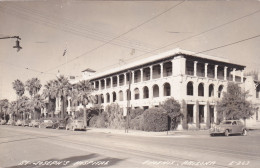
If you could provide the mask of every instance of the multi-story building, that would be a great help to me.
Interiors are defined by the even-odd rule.
[[[209,124],[216,122],[217,115],[216,110],[216,104],[221,98],[223,93],[226,89],[228,82],[232,81],[240,84],[242,88],[249,91],[251,95],[251,100],[255,103],[260,104],[259,94],[260,86],[258,81],[254,81],[252,77],[244,77],[243,72],[246,66],[231,63],[226,59],[179,49],[175,49],[170,51],[153,56],[112,69],[103,72],[97,73],[93,70],[89,69],[84,70],[82,80],[89,80],[95,88],[93,95],[96,96],[96,104],[101,104],[104,109],[109,103],[117,102],[126,114],[128,104],[132,108],[141,108],[146,109],[157,106],[168,98],[172,97],[180,102],[184,111],[184,122],[187,122],[189,128],[195,127],[206,128],[206,123]],[[257,124],[258,118],[258,111],[256,111],[253,117],[248,124]]]

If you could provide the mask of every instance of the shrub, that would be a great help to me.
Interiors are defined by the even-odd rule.
[[[144,120],[144,131],[157,131],[155,132],[166,131],[167,129],[167,120],[168,118],[166,110],[160,107],[158,108],[152,108],[145,110],[143,114]]]
[[[133,119],[130,120],[130,129],[140,130],[144,130],[144,119],[143,115],[139,115]]]
[[[181,111],[181,106],[174,98],[171,98],[167,99],[164,103],[163,101],[162,108],[164,108],[165,109],[170,119],[170,121],[168,127],[168,128],[172,129],[176,129],[179,123],[182,116]]]
[[[96,127],[96,124],[98,117],[99,116],[95,116],[91,118],[89,122],[89,126],[92,127]]]
[[[107,126],[106,122],[105,115],[99,115],[97,118],[96,123],[96,127],[99,128],[106,128]]]
[[[106,107],[106,108],[105,112],[102,113],[104,113],[107,120],[107,124],[109,128],[115,128],[120,129],[124,128],[125,124],[123,116],[123,110],[118,104],[114,103],[111,104]]]
[[[136,109],[131,109],[130,114],[131,119],[133,119],[137,117],[138,116],[142,115],[144,111],[143,109],[138,108]]]

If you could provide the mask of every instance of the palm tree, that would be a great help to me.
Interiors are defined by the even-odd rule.
[[[40,90],[42,86],[39,79],[37,78],[33,78],[28,80],[27,80],[25,84],[26,89],[29,93],[29,95],[31,96],[31,100],[32,102],[35,96]],[[33,107],[31,112],[35,113],[33,115],[35,116],[37,112],[38,111],[34,111],[35,107],[34,109]]]
[[[47,82],[44,86],[45,87],[42,94],[43,98],[48,100],[47,106],[48,112],[51,111],[52,113],[52,117],[54,117],[54,110],[56,109],[52,109],[53,102],[54,103],[56,102],[55,99],[56,96],[54,90],[55,92],[55,84],[54,80],[51,80]]]
[[[42,86],[40,83],[40,80],[37,78],[34,78],[27,80],[25,84],[26,90],[29,92],[30,96],[33,96],[39,92]]]
[[[75,88],[77,91],[77,100],[83,105],[84,109],[84,122],[86,126],[87,124],[87,110],[86,105],[88,105],[88,103],[92,103],[95,102],[95,97],[91,95],[92,90],[93,92],[93,87],[89,81],[85,80],[78,82]]]
[[[53,91],[55,95],[56,98],[61,98],[61,118],[64,119],[65,109],[66,104],[66,100],[72,87],[71,88],[71,84],[70,84],[68,79],[62,75],[60,76],[58,76],[56,80],[53,82],[55,83],[54,86],[55,86]]]
[[[13,87],[13,88],[16,92],[17,96],[17,105],[16,103],[17,107],[17,114],[18,112],[18,99],[20,99],[22,95],[23,95],[25,91],[24,84],[18,79],[16,80],[12,83]]]

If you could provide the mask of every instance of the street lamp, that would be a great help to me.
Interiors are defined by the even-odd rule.
[[[0,39],[7,39],[12,38],[16,38],[16,43],[14,47],[13,45],[13,48],[17,48],[17,52],[21,51],[19,50],[23,48],[20,46],[20,41],[18,41],[22,39],[18,36],[9,36],[7,37],[1,37]]]

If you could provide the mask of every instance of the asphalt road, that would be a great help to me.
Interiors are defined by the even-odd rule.
[[[42,129],[25,127],[7,126],[0,126],[0,167],[8,167],[12,168],[21,167],[35,167],[39,168],[52,167],[85,167],[89,168],[102,167],[131,168],[160,167],[182,168],[202,167],[206,168],[215,167],[221,167],[256,168],[260,167],[260,132],[256,131],[250,132],[249,136],[231,136],[227,137],[221,136],[211,137],[208,135],[196,135],[182,136],[178,135],[164,136],[133,136],[107,133],[93,132],[56,130],[50,129]]]

